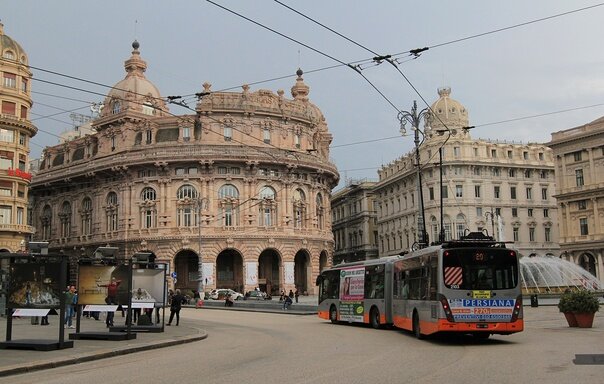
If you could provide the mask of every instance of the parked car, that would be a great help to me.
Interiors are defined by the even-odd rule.
[[[214,300],[225,300],[226,296],[230,294],[234,300],[238,300],[244,298],[243,294],[242,294],[231,289],[215,289],[210,292],[210,298]]]
[[[246,300],[265,300],[270,299],[266,296],[268,295],[264,292],[253,290],[255,291],[252,291],[248,292],[244,298]]]

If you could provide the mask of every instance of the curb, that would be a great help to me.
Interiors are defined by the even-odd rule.
[[[200,307],[191,307],[193,306],[187,308],[192,308],[200,310],[204,309],[215,310],[235,311],[250,312],[256,312],[277,314],[290,315],[317,315],[317,311],[306,311],[298,310],[300,311],[292,310],[271,309],[259,308],[237,307],[206,306]]]
[[[168,340],[151,342],[140,345],[135,345],[118,349],[105,350],[74,356],[68,356],[53,360],[40,361],[30,364],[22,364],[10,366],[4,368],[0,368],[0,377],[4,377],[17,374],[27,373],[39,370],[54,368],[77,364],[96,360],[124,355],[149,350],[173,346],[197,341],[207,339],[208,333],[198,328],[199,334],[190,336],[186,336]]]

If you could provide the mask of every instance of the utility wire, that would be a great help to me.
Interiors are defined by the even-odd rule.
[[[470,129],[513,122],[525,120],[559,114],[580,110],[604,106],[604,102],[590,105],[571,108],[550,112],[532,115],[485,123],[476,124],[472,126],[466,127],[462,127],[462,129]],[[386,137],[369,140],[365,140],[356,142],[352,142],[338,145],[334,145],[330,146],[330,149],[334,148],[338,148],[351,146],[374,142],[390,140],[395,139],[400,139],[400,136],[393,136],[389,137]]]
[[[284,7],[313,22],[334,33],[348,41],[372,53],[377,56],[381,56],[374,51],[349,38],[327,26],[302,13],[287,5],[278,0],[273,0],[277,3]]]
[[[376,55],[372,60],[378,65],[385,61],[391,64],[399,73],[413,90],[417,94],[427,107],[432,116],[436,117],[448,132],[448,136],[441,146],[442,148],[447,142],[451,136],[451,132],[447,126],[438,115],[433,112],[429,104],[405,74],[400,69],[397,63],[393,60],[391,55],[381,55],[334,30],[319,22],[284,4],[277,0],[273,0],[277,3],[296,13],[301,16],[339,36],[373,54]],[[422,142],[416,146],[418,148],[422,145],[425,139],[425,136],[418,125],[415,129],[422,134]],[[365,77],[357,67],[353,67],[361,76]],[[396,106],[395,108],[399,114],[403,114]],[[416,164],[420,169],[424,168],[420,164]],[[382,94],[378,89],[374,87],[378,93]]]
[[[453,40],[446,42],[433,45],[424,49],[430,49],[444,46],[468,40],[496,33],[513,29],[544,21],[564,16],[571,14],[588,10],[598,7],[603,6],[604,3],[597,4],[569,11],[541,18],[532,20],[525,22],[481,33]]]
[[[254,24],[270,31],[295,43],[303,46],[319,54],[343,65],[347,66],[352,69],[364,78],[398,113],[400,110],[382,93],[367,77],[362,74],[360,69],[350,63],[346,63],[330,55],[310,46],[284,34],[273,29],[247,17],[230,9],[216,3],[210,0],[206,0],[207,2],[216,6],[222,9],[246,20]]]

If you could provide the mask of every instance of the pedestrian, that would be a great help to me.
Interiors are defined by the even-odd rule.
[[[288,310],[288,309],[292,303],[292,298],[291,298],[288,296],[286,296],[283,303],[283,310]]]
[[[299,299],[299,292],[297,288],[296,289],[294,294],[295,300],[295,302],[298,303]]]
[[[121,280],[118,280],[114,277],[112,277],[110,282],[106,284],[97,284],[96,287],[103,287],[107,288],[107,297],[105,297],[105,304],[110,305],[114,305],[119,304],[117,301],[117,292],[119,287],[122,282]],[[106,328],[113,327],[113,317],[115,316],[115,312],[110,309],[107,312],[107,318],[105,319],[105,323],[108,327]],[[124,313],[122,309],[122,317]]]
[[[41,319],[40,325],[42,326],[49,325],[48,316],[47,314],[46,316],[42,316]]]
[[[290,289],[288,296],[293,301],[294,298],[294,294],[292,290]]]
[[[282,302],[283,302],[285,298],[285,294],[284,290],[281,290],[280,293],[280,297],[279,301]]]
[[[74,328],[72,324],[72,316],[74,309],[74,298],[77,299],[77,296],[75,296],[75,286],[70,286],[68,290],[64,293],[65,301],[65,309],[64,328]]]
[[[229,293],[228,293],[225,298],[225,307],[232,307],[234,305],[234,301],[233,296]]]
[[[176,326],[180,325],[179,324],[179,313],[181,309],[182,304],[185,303],[186,299],[181,293],[179,289],[177,289],[175,293],[171,298],[170,317],[168,322],[167,325],[170,326],[174,317],[175,314],[176,316]]]

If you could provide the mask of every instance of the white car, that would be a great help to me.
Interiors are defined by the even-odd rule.
[[[210,298],[214,300],[223,300],[230,294],[234,301],[235,300],[243,299],[244,295],[231,289],[215,289],[210,292]]]

